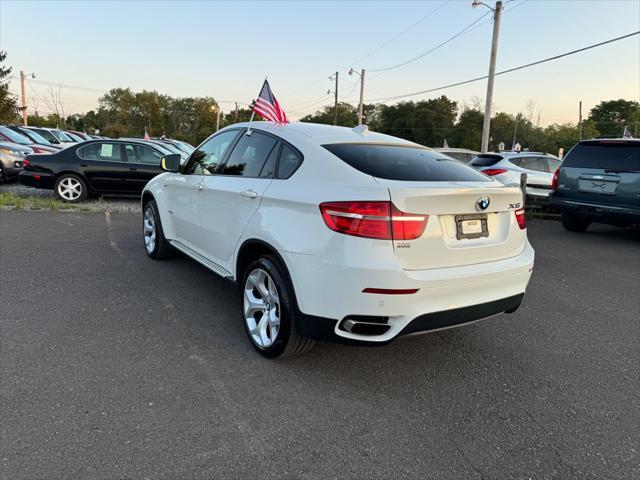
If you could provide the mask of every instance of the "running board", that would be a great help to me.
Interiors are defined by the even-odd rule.
[[[233,279],[233,275],[228,271],[221,266],[205,257],[179,241],[175,240],[169,240],[169,243],[174,247],[179,250],[186,255],[190,257],[198,262],[215,273],[227,279]]]

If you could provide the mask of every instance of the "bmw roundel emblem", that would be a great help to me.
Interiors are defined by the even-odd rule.
[[[476,209],[479,210],[485,210],[489,207],[490,203],[490,198],[487,196],[482,196],[477,200],[476,205]]]

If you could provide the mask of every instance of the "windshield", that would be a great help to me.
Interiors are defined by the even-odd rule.
[[[24,145],[33,144],[33,141],[22,135],[14,131],[9,128],[2,126],[0,126],[0,133],[4,136],[8,138],[11,142]]]
[[[411,181],[453,181],[486,182],[491,180],[464,164],[438,152],[421,148],[390,145],[368,144],[345,144],[324,145],[325,148],[349,165],[363,173],[379,178],[388,180]]]
[[[573,167],[592,168],[610,170],[623,170],[640,171],[640,142],[608,141],[602,141],[600,142],[585,142],[577,144],[567,155],[562,164],[563,167]]]
[[[52,143],[34,130],[29,130],[25,131],[21,130],[19,131],[28,137],[36,143],[38,144],[47,145],[52,145]]]
[[[61,142],[74,142],[74,140],[68,136],[63,132],[58,130],[51,130],[51,133]]]
[[[33,129],[28,130],[31,132],[36,132],[46,139],[50,142],[55,144],[59,144],[60,140],[49,131],[48,130],[40,129],[35,130]]]

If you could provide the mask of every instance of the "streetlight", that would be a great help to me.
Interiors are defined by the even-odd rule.
[[[358,113],[359,120],[358,124],[361,125],[363,124],[363,105],[364,105],[363,101],[364,89],[365,71],[364,67],[361,71],[361,73],[359,73],[352,68],[348,71],[349,76],[355,74],[360,76],[360,88],[359,111],[359,115]]]
[[[492,105],[492,101],[497,53],[501,13],[503,8],[502,1],[497,1],[494,9],[480,0],[473,0],[472,7],[475,8],[479,6],[483,6],[489,9],[493,12],[494,24],[490,60],[485,109],[484,114],[483,131],[482,138],[481,153],[486,153],[488,149],[490,129],[490,124]]]

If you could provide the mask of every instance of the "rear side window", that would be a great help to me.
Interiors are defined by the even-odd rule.
[[[229,157],[220,174],[249,177],[259,177],[261,171],[264,164],[276,143],[276,139],[270,136],[255,131],[250,135],[243,135],[234,148]]]
[[[121,161],[120,148],[120,144],[95,142],[81,147],[76,151],[76,155],[81,159],[85,160],[100,161],[110,161],[119,162]]]
[[[302,162],[302,156],[299,152],[289,145],[285,143],[283,143],[280,155],[278,167],[277,178],[284,179],[289,178],[297,169]]]
[[[629,170],[640,171],[640,142],[587,142],[577,144],[567,155],[563,162],[563,167],[574,167],[617,170]]]
[[[405,181],[491,181],[490,179],[461,163],[435,151],[420,148],[370,144],[330,144],[323,147],[360,172],[382,179]]]
[[[485,167],[492,166],[499,162],[503,158],[498,155],[479,155],[469,162],[469,165],[476,167]]]

